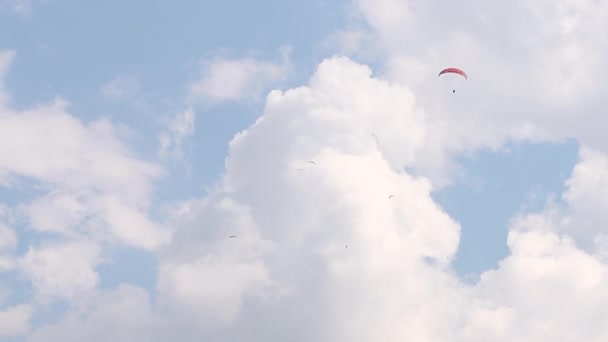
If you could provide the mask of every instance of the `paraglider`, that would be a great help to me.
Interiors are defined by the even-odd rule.
[[[453,73],[458,74],[462,76],[466,79],[468,79],[468,75],[462,70],[458,68],[457,68],[449,67],[451,68],[447,68],[441,71],[438,76],[441,76],[442,74],[449,73]]]
[[[456,74],[461,76],[465,78],[465,80],[468,80],[468,75],[462,70],[458,68],[452,67],[444,69],[443,70],[439,72],[438,77],[439,77],[444,74]],[[455,93],[455,89],[452,89],[453,93]]]

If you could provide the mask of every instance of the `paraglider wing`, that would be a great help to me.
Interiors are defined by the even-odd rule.
[[[468,79],[468,75],[462,70],[457,68],[450,67],[443,70],[439,73],[438,77],[446,73],[453,73],[458,74],[462,76],[466,79]]]

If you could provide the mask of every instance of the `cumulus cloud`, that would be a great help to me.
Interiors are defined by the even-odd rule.
[[[176,230],[170,244],[160,251],[156,307],[141,294],[131,308],[131,323],[146,327],[154,318],[161,322],[157,337],[175,328],[197,338],[224,341],[247,339],[258,341],[269,340],[396,341],[407,340],[466,341],[602,340],[607,337],[604,301],[606,286],[606,262],[583,247],[559,227],[548,205],[546,213],[524,214],[512,223],[507,243],[512,253],[495,269],[482,274],[477,284],[464,284],[449,268],[458,247],[460,228],[430,197],[436,186],[430,178],[407,171],[426,161],[425,146],[435,143],[433,113],[408,88],[373,76],[370,69],[347,58],[331,58],[320,64],[308,85],[282,92],[274,91],[268,95],[263,117],[232,140],[225,172],[217,189],[206,199],[187,201],[177,210]],[[77,325],[74,317],[36,331],[35,337],[83,338],[119,321],[102,303]],[[602,183],[603,155],[584,151],[565,194],[570,208]],[[122,289],[111,294],[127,306]],[[578,178],[592,180],[592,186],[579,186]],[[149,338],[144,328],[132,333]],[[571,227],[584,223],[579,215]]]
[[[109,340],[116,341],[142,341],[165,340],[175,338],[175,335],[163,335],[161,329],[161,323],[154,320],[148,294],[143,289],[128,285],[121,285],[116,291],[100,294],[92,305],[92,310],[87,320],[83,322],[80,315],[76,313],[68,315],[64,320],[61,327],[48,326],[36,331],[30,335],[28,341],[46,341],[50,340],[59,341],[105,341]],[[108,329],[110,323],[112,328]]]
[[[501,262],[499,269],[485,272],[476,287],[478,297],[494,306],[492,311],[507,310],[503,317],[487,317],[485,321],[480,321],[479,329],[468,336],[503,340],[545,341],[558,340],[595,340],[600,341],[608,337],[606,329],[606,309],[602,304],[608,299],[604,290],[608,287],[607,268],[606,263],[594,255],[578,247],[572,238],[567,235],[556,232],[560,228],[545,218],[536,216],[520,221],[513,225],[507,241],[512,254]],[[502,330],[487,331],[489,327],[500,323]],[[546,329],[547,325],[551,325],[551,329]]]
[[[69,299],[78,299],[94,289],[98,281],[98,276],[94,268],[100,261],[100,246],[95,243],[86,241],[70,241],[38,247],[32,247],[20,260],[20,268],[31,281],[38,294],[40,300],[44,301],[54,297],[63,297]]]
[[[514,218],[515,225],[521,229],[529,229],[534,228],[546,231],[551,231],[557,234],[562,234],[572,240],[575,245],[588,253],[600,257],[605,256],[606,249],[606,229],[608,225],[608,216],[606,215],[608,195],[608,155],[584,147],[580,152],[580,158],[572,173],[571,177],[565,181],[565,190],[558,200],[550,200],[542,211],[535,213],[526,213]]]
[[[285,47],[280,50],[280,61],[266,60],[254,57],[236,58],[228,58],[217,56],[201,60],[201,78],[192,83],[188,89],[192,99],[207,101],[211,103],[230,101],[253,100],[259,99],[263,92],[285,80],[291,69],[291,64],[289,59],[290,49]]]
[[[179,224],[181,228],[165,251],[160,261],[159,280],[158,287],[168,307],[177,312],[189,313],[201,318],[205,316],[206,326],[211,320],[214,324],[231,323],[237,318],[240,308],[247,296],[253,294],[262,294],[273,285],[262,258],[264,252],[272,248],[271,242],[264,241],[257,230],[249,208],[234,202],[228,198],[200,203],[195,201],[186,203],[179,216]]]
[[[308,86],[268,95],[264,116],[253,126],[237,135],[231,143],[227,172],[218,190],[209,199],[185,202],[179,213],[176,232],[170,244],[161,251],[157,303],[179,320],[170,323],[177,326],[198,317],[189,328],[199,336],[224,341],[248,337],[257,340],[291,335],[290,327],[300,326],[303,332],[295,340],[368,340],[373,337],[389,340],[398,336],[422,339],[445,336],[428,326],[448,326],[458,310],[449,310],[441,320],[435,317],[440,311],[430,309],[422,316],[420,310],[431,302],[438,307],[458,294],[459,282],[445,270],[458,245],[459,225],[446,215],[431,199],[432,185],[427,179],[397,172],[402,165],[413,162],[416,148],[425,134],[399,135],[399,129],[423,127],[423,121],[406,90],[371,77],[369,69],[344,58],[335,58],[322,63]],[[372,135],[377,133],[378,141],[388,141],[412,148],[412,153],[380,147]],[[372,121],[379,119],[377,115],[396,121],[394,126],[370,131]],[[389,324],[396,320],[406,320],[414,317],[425,323],[416,328]],[[274,331],[253,329],[263,320],[281,322]],[[67,331],[67,322],[52,328]],[[439,297],[437,291],[445,287],[449,289]],[[358,322],[359,327],[353,331],[351,322]],[[356,96],[364,93],[377,95],[368,97]],[[371,309],[373,317],[366,315]]]
[[[118,202],[130,211],[141,212],[147,207],[152,187],[152,181],[163,173],[158,166],[133,158],[127,148],[116,137],[120,131],[105,119],[85,125],[66,112],[64,103],[59,101],[49,106],[35,108],[18,113],[7,110],[0,114],[0,139],[4,141],[0,150],[0,173],[8,176],[13,187],[20,178],[38,181],[48,190],[47,194],[34,200],[28,205],[24,204],[35,229],[58,232],[70,228],[72,224],[86,220],[92,224],[88,228],[94,230],[106,225],[112,233],[140,229],[144,223],[149,229],[139,239],[126,239],[128,243],[140,247],[151,248],[159,244],[163,239],[162,229],[150,223],[134,221],[128,226],[114,226],[118,221],[114,219],[112,205]],[[112,234],[120,240],[120,234]]]
[[[385,78],[409,86],[421,103],[427,103],[428,115],[435,123],[432,129],[442,147],[429,145],[430,153],[447,149],[448,153],[498,147],[507,139],[551,140],[575,136],[582,144],[606,152],[608,148],[597,127],[591,124],[601,118],[602,88],[605,71],[601,66],[608,49],[601,33],[607,30],[608,6],[602,3],[587,1],[544,1],[533,4],[523,1],[512,2],[494,6],[473,0],[447,5],[438,1],[418,2],[356,0],[356,5],[385,57],[381,74]],[[447,66],[458,66],[469,72],[469,81],[458,84],[456,97],[442,87],[444,83],[436,78],[438,71]]]
[[[76,300],[95,289],[99,280],[95,267],[101,262],[104,249],[109,245],[153,250],[168,241],[169,231],[149,217],[148,211],[150,207],[154,181],[164,174],[160,166],[136,157],[123,140],[125,129],[103,118],[86,124],[69,114],[66,101],[58,100],[51,103],[16,111],[6,103],[0,109],[0,172],[3,190],[8,194],[22,193],[15,200],[2,206],[2,224],[0,228],[0,269],[14,271],[32,284],[35,298],[43,302],[54,299]],[[22,255],[15,254],[19,236],[24,233],[28,235],[20,248]]]
[[[573,64],[578,55],[593,66],[605,43],[592,31],[604,29],[605,5],[568,1],[529,3],[520,2],[486,5],[472,1],[456,4],[357,0],[358,5],[386,59],[379,73],[346,57],[324,59],[307,84],[284,92],[276,90],[268,93],[262,117],[231,140],[225,173],[210,196],[181,202],[174,214],[174,232],[168,244],[155,244],[160,269],[153,301],[145,290],[125,285],[93,296],[86,315],[71,313],[57,322],[37,329],[29,336],[34,340],[167,340],[185,336],[199,340],[228,341],[487,341],[602,341],[607,339],[608,239],[605,234],[607,142],[597,122],[599,111],[598,82],[587,75],[589,65]],[[508,140],[556,140],[575,136],[584,148],[560,202],[549,202],[540,212],[522,213],[511,221],[507,243],[511,254],[473,284],[464,283],[452,270],[450,264],[458,248],[461,226],[435,203],[431,195],[449,180],[453,156],[486,148],[499,148]],[[139,222],[138,217],[122,214],[124,210],[145,199],[155,173],[139,170],[139,178],[117,166],[106,178],[97,178],[74,196],[54,195],[52,210],[32,209],[50,217],[32,225],[42,231],[57,231],[72,240],[58,244],[35,246],[20,260],[37,287],[66,297],[95,287],[94,265],[99,261],[98,247],[64,231],[110,232],[121,241],[136,240],[154,228],[142,228],[123,235],[97,222],[73,224],[91,216],[87,208],[104,208],[98,216]],[[437,70],[455,63],[472,72],[470,80],[459,84],[457,94],[438,84]],[[230,80],[227,93],[214,94],[203,85],[197,94],[218,100],[240,99],[254,67],[245,67],[243,78]],[[24,161],[7,170],[43,179],[72,169],[47,162],[34,168]],[[521,25],[511,32],[510,18],[529,18],[531,26]],[[189,124],[174,124],[173,136],[187,136]],[[77,254],[85,256],[54,272],[57,266]],[[134,182],[139,197],[119,191]],[[95,196],[98,182],[113,190]],[[130,169],[149,168],[128,158]],[[123,151],[117,141],[108,138],[117,151]]]

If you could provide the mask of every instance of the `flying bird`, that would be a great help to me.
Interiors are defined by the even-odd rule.
[[[316,164],[315,165],[317,164],[313,161],[308,161],[308,163],[312,164]]]
[[[395,196],[392,194],[388,197],[390,199]]]
[[[235,235],[231,235],[231,236],[228,237],[230,238],[236,238],[236,236]]]

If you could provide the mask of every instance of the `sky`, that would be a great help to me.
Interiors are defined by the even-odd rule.
[[[152,1],[0,0],[0,341],[388,341],[608,341],[608,140],[603,108],[608,71],[600,65],[608,58],[608,4],[589,0],[516,0],[499,3],[468,0],[452,3],[437,0],[239,1]],[[469,77],[437,74],[448,66],[464,69]]]

